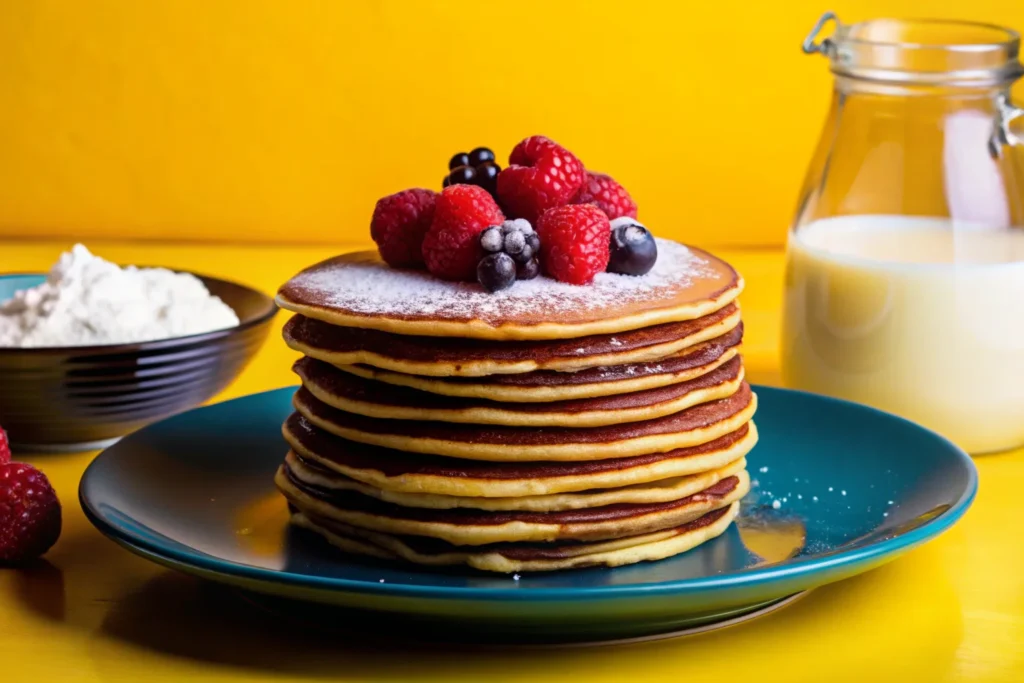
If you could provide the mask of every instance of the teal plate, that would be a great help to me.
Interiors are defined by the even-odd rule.
[[[511,577],[464,570],[443,571],[365,560],[338,553],[315,536],[286,527],[286,509],[271,480],[286,451],[279,426],[291,410],[292,389],[275,390],[195,410],[142,429],[102,453],[87,469],[80,487],[81,506],[99,530],[129,550],[165,566],[239,588],[300,619],[313,618],[400,633],[411,628],[421,637],[435,626],[449,638],[511,642],[566,642],[640,638],[698,628],[763,610],[795,594],[872,569],[941,533],[963,515],[976,494],[977,474],[970,457],[947,440],[898,417],[844,401],[775,388],[755,387],[760,400],[756,418],[761,440],[747,459],[754,486],[738,520],[724,535],[689,552],[665,560],[613,569],[595,568]]]

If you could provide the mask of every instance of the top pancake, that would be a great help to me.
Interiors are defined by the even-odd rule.
[[[512,340],[572,338],[596,334],[612,334],[659,324],[695,319],[720,309],[738,297],[744,283],[737,273],[726,263],[703,251],[659,238],[659,258],[649,274],[637,277],[606,273],[597,274],[592,284],[581,286],[560,283],[545,277],[517,282],[513,288],[492,294],[484,291],[478,284],[446,282],[420,271],[391,268],[381,261],[376,251],[357,252],[335,257],[302,271],[281,287],[276,300],[281,307],[338,326],[365,328],[410,335]]]

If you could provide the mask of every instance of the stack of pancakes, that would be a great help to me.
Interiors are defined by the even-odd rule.
[[[291,448],[275,479],[291,506],[293,524],[312,530],[347,552],[430,565],[463,564],[498,572],[536,571],[595,565],[615,566],[676,555],[724,532],[738,512],[739,500],[750,488],[744,458],[758,438],[751,420],[756,404],[737,354],[743,331],[736,301],[743,282],[729,265],[704,252],[659,239],[659,261],[646,277],[600,274],[590,286],[570,286],[541,277],[492,295],[475,285],[441,282],[424,273],[391,269],[370,251],[338,257],[304,270],[280,289],[278,303],[296,313],[283,330],[287,344],[304,355],[294,366],[302,382],[283,432]]]

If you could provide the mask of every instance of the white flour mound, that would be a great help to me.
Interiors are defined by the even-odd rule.
[[[212,295],[198,278],[160,268],[121,267],[94,255],[83,245],[75,245],[70,252],[65,252],[51,269],[45,282],[37,287],[17,292],[13,298],[0,303],[0,347],[71,347],[142,342],[202,333],[236,326],[240,322],[234,311],[218,298]]]

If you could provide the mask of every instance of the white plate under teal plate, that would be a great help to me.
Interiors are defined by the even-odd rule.
[[[755,387],[760,399],[756,420],[762,440],[748,457],[754,487],[737,522],[720,538],[671,559],[613,569],[594,568],[514,577],[463,570],[442,571],[344,556],[307,532],[287,529],[285,504],[276,494],[271,480],[286,451],[279,426],[290,412],[291,388],[267,392],[192,411],[140,430],[102,453],[85,472],[80,489],[81,506],[99,530],[134,553],[172,568],[265,596],[274,609],[288,609],[300,618],[346,608],[350,619],[328,619],[368,628],[383,624],[393,633],[412,627],[419,633],[444,633],[447,639],[562,642],[642,638],[702,627],[764,609],[797,593],[869,570],[940,534],[964,514],[976,493],[977,477],[971,458],[947,440],[898,417],[851,403],[783,389]]]

